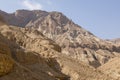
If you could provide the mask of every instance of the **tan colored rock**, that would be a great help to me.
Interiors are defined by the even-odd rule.
[[[105,64],[99,67],[98,70],[100,70],[108,75],[112,76],[113,78],[119,80],[120,78],[120,65],[119,60],[120,62],[120,57],[116,57],[112,59]]]

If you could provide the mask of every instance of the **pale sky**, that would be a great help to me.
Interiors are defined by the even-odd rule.
[[[71,19],[77,24],[78,24],[87,30],[91,32],[95,35],[101,38],[105,39],[120,38],[120,0],[1,0],[0,3],[0,9],[4,11],[9,12],[9,13],[14,12],[18,9],[27,9],[31,10],[38,9],[48,11],[57,11],[61,12],[66,15],[69,19]]]

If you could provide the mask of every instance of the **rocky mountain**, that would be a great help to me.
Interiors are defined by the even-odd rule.
[[[120,45],[118,45],[119,40],[115,40],[111,41],[107,40],[103,40],[97,37],[90,32],[86,30],[69,19],[63,14],[62,13],[53,11],[54,12],[49,12],[38,10],[28,11],[30,10],[17,10],[16,12],[12,13],[7,13],[3,11],[0,11],[0,80],[33,80],[120,80],[119,69],[120,49]]]
[[[120,45],[120,38],[116,38],[118,39],[115,39],[107,40],[116,44],[116,45]]]
[[[18,10],[15,12],[10,14],[2,11],[0,11],[0,15],[2,15],[5,21],[10,25],[22,27],[27,29],[21,32],[23,33],[25,32],[27,36],[35,37],[34,35],[30,33],[26,33],[26,30],[27,30],[30,32],[32,31],[28,29],[34,29],[34,31],[35,33],[39,31],[40,32],[44,35],[52,40],[58,44],[61,48],[61,53],[65,54],[70,57],[78,61],[81,61],[90,65],[96,68],[97,67],[101,66],[101,65],[106,63],[110,59],[116,57],[116,54],[120,53],[120,46],[116,45],[115,44],[108,41],[103,40],[97,37],[90,32],[84,29],[80,26],[76,24],[66,17],[66,16],[59,12],[49,12],[38,10],[29,11],[27,10]],[[29,47],[30,46],[23,43],[26,42],[26,37],[25,40],[21,45],[24,45]],[[16,39],[20,40],[16,37],[15,39]],[[39,40],[38,43],[40,43]],[[29,43],[29,40],[28,41]]]
[[[3,24],[3,20],[0,20],[1,23],[0,28],[0,80],[115,80],[110,76],[105,74],[98,70],[93,68],[86,64],[80,61],[79,62],[68,56],[69,55],[62,54],[62,49],[60,46],[50,39],[46,37],[39,31],[35,29],[29,28],[24,28],[8,25],[5,22],[5,20]]]

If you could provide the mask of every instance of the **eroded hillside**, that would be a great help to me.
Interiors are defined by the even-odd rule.
[[[39,33],[40,30],[40,34],[41,33],[55,42],[61,47],[61,53],[65,54],[78,61],[81,61],[90,65],[96,68],[109,61],[112,58],[117,56],[115,55],[120,53],[120,46],[115,44],[108,41],[103,40],[97,37],[90,32],[84,29],[80,26],[76,24],[66,17],[66,16],[59,12],[49,12],[38,10],[29,11],[27,10],[17,10],[16,12],[9,14],[5,12],[1,11],[0,12],[0,13],[4,18],[6,22],[10,25],[13,25],[21,27],[26,27],[26,29],[20,29],[27,37],[29,37],[30,38],[22,42],[21,45],[23,45],[27,48],[28,47],[30,47],[29,44],[26,45],[26,42],[29,41],[34,43],[33,39],[29,39],[32,37],[33,38],[37,37],[29,32],[32,30],[30,29],[34,29],[34,32]],[[14,38],[18,40],[15,40],[19,43],[18,35]],[[25,38],[25,36],[21,38],[24,40]],[[28,33],[24,33],[28,30],[29,31]],[[33,44],[31,45],[38,46],[34,44]],[[44,41],[43,43],[46,41],[44,40],[42,41]],[[34,48],[31,47],[33,50]],[[39,39],[38,42],[39,44]]]
[[[13,26],[9,26],[9,25],[4,24],[0,26],[0,56],[0,67],[1,65],[0,72],[0,80],[113,80],[110,76],[106,75],[98,70],[95,69],[84,63],[79,61],[79,62],[75,60],[67,55],[61,53],[62,51],[60,46],[53,41],[44,36],[42,33],[35,29],[25,28],[21,28]]]

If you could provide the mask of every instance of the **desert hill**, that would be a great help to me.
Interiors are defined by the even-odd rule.
[[[0,13],[4,18],[6,22],[10,25],[17,26],[25,28],[31,28],[38,32],[39,31],[44,35],[52,40],[58,44],[62,49],[61,48],[63,54],[65,54],[78,61],[83,61],[83,62],[88,64],[94,67],[98,67],[103,64],[107,62],[110,59],[116,56],[115,55],[115,54],[120,52],[120,46],[115,45],[115,44],[108,41],[103,40],[97,37],[90,32],[84,29],[80,26],[76,24],[66,17],[66,16],[59,12],[49,12],[38,10],[28,11],[30,10],[18,10],[15,12],[10,14],[3,11],[0,11]],[[29,33],[29,38],[30,36],[32,37],[34,35],[30,35]],[[28,36],[27,33],[26,35]],[[24,43],[23,44],[24,46]]]
[[[33,29],[23,28],[13,26],[9,26],[9,25],[2,23],[4,24],[0,26],[0,67],[1,65],[0,72],[0,80],[22,80],[20,79],[27,80],[94,80],[105,80],[110,79],[108,80],[113,80],[111,77],[104,74],[98,70],[96,70],[88,65],[82,62],[78,62],[64,54],[61,53],[61,47],[51,40],[46,37],[41,33],[40,32]]]
[[[108,73],[108,68],[112,71],[112,70],[116,70],[117,67],[110,67],[112,68],[107,67],[107,65],[117,64],[118,61],[115,59],[120,56],[120,46],[113,43],[109,41],[103,40],[97,37],[90,32],[86,30],[80,26],[76,24],[71,20],[66,17],[66,16],[59,12],[49,12],[38,10],[28,11],[30,10],[17,10],[16,12],[12,13],[7,13],[3,11],[0,11],[0,24],[1,22],[0,29],[0,67],[1,65],[0,72],[0,80],[54,80],[119,80],[119,77],[115,78],[114,79],[114,74]],[[109,62],[113,59],[113,63]]]

